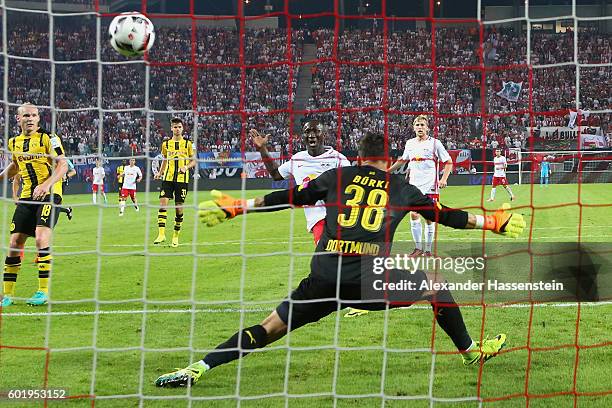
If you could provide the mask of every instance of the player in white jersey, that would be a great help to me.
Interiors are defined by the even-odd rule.
[[[121,195],[120,212],[119,216],[123,216],[126,204],[127,196],[129,195],[135,207],[135,211],[139,212],[139,209],[136,198],[136,183],[140,182],[143,176],[140,168],[135,165],[136,160],[132,157],[129,161],[129,165],[124,168],[123,177],[123,183],[121,191]]]
[[[324,136],[322,124],[317,120],[310,120],[303,127],[304,140],[308,150],[298,152],[280,166],[277,166],[267,150],[268,135],[263,136],[253,128],[249,133],[256,147],[260,153],[265,166],[273,179],[278,180],[289,179],[292,175],[297,184],[305,184],[317,177],[324,172],[330,169],[352,165],[345,156],[331,147],[324,145]],[[313,238],[316,246],[325,228],[326,207],[324,201],[320,201],[314,206],[303,206],[307,224],[307,230],[313,234]],[[354,317],[368,313],[368,311],[350,308],[344,317]]]
[[[418,115],[413,122],[413,127],[416,137],[407,141],[403,155],[387,171],[393,171],[405,163],[409,162],[409,182],[416,187],[424,194],[432,198],[435,202],[439,202],[439,189],[446,187],[448,178],[453,168],[452,159],[442,144],[438,139],[429,136],[428,119],[426,115]],[[426,220],[425,231],[425,244],[423,248],[422,237],[422,225],[418,213],[411,211],[411,229],[415,248],[410,256],[431,256],[432,247],[435,234],[435,225],[432,221]],[[444,163],[443,174],[439,180],[439,163]]]
[[[256,147],[260,153],[265,166],[273,179],[277,180],[289,179],[292,175],[297,184],[304,184],[330,169],[351,165],[346,157],[331,147],[324,145],[324,135],[322,127],[319,121],[313,120],[306,123],[303,129],[304,139],[308,150],[298,152],[280,166],[277,166],[267,150],[266,144],[270,135],[263,136],[253,128],[249,133]],[[307,230],[312,233],[315,244],[318,242],[325,226],[324,221],[326,213],[325,203],[321,201],[316,206],[304,207],[307,224]]]
[[[507,162],[506,158],[502,154],[501,149],[495,149],[494,166],[494,172],[492,182],[492,187],[490,197],[487,201],[491,202],[495,200],[496,187],[501,184],[510,196],[510,200],[513,201],[515,197],[510,187],[507,182],[506,176]]]
[[[104,188],[104,183],[105,173],[101,160],[97,160],[95,166],[93,170],[92,193],[93,197],[93,203],[96,204],[97,202],[97,194],[99,190],[102,195],[106,204],[107,199]]]

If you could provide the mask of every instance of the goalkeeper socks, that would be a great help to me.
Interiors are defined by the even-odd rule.
[[[491,190],[490,197],[491,200],[494,200],[495,198],[496,193],[496,189],[494,186]]]
[[[14,296],[15,292],[15,288],[17,276],[21,266],[21,259],[19,256],[13,257],[8,257],[8,255],[5,259],[4,271],[3,286],[3,290],[4,294],[10,296]]]
[[[160,236],[165,235],[165,229],[167,217],[167,209],[159,209],[158,212],[158,220],[159,234]]]
[[[411,222],[411,228],[413,239],[415,243],[415,247],[420,250],[422,250],[422,228],[420,219],[414,220],[411,219],[410,224]]]
[[[435,223],[427,224],[426,222],[425,227],[425,251],[427,252],[431,252],[432,250],[433,242],[435,235]]]
[[[174,234],[177,235],[179,234],[182,226],[183,220],[183,214],[176,214],[175,219],[174,230]]]
[[[236,333],[225,342],[217,346],[216,350],[206,355],[202,361],[207,367],[212,368],[227,363],[242,357],[248,354],[248,350],[251,350],[263,347],[267,344],[267,334],[262,325],[257,325],[245,329]],[[238,343],[240,337],[240,346]]]
[[[38,290],[48,294],[49,276],[51,271],[52,261],[53,258],[50,252],[50,248],[46,247],[39,250],[38,255],[38,259],[37,263],[39,278],[39,288]]]
[[[469,349],[472,344],[472,340],[466,329],[461,312],[452,295],[448,289],[438,291],[431,302],[432,307],[437,321],[439,325],[451,339],[459,351],[464,351]]]

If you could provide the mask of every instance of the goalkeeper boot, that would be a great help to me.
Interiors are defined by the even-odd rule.
[[[196,362],[183,369],[177,369],[177,370],[163,375],[157,378],[154,384],[159,387],[169,387],[171,388],[187,386],[191,386],[198,382],[203,373],[206,371],[206,366],[200,362]]]
[[[7,295],[5,295],[2,300],[0,304],[0,308],[1,306],[2,308],[10,306],[14,304],[14,301],[13,301],[11,296]]]
[[[369,311],[368,310],[364,310],[352,308],[349,308],[349,311],[345,314],[344,315],[345,318],[349,318],[361,316],[369,313]]]
[[[39,306],[47,304],[48,300],[48,295],[44,292],[39,290],[29,299],[28,299],[26,303],[31,306]]]
[[[462,353],[463,363],[465,366],[479,363],[481,360],[485,362],[499,353],[504,346],[506,341],[506,334],[500,334],[491,339],[484,339],[481,343],[476,341],[470,352]]]
[[[160,244],[166,241],[166,236],[163,234],[159,234],[155,240],[154,243],[156,245]]]

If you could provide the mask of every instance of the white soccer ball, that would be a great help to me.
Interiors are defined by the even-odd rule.
[[[155,36],[154,27],[151,21],[145,16],[139,13],[133,12],[129,12],[120,14],[113,19],[109,27],[110,41],[112,47],[119,53],[127,57],[135,57],[142,56],[146,51],[150,50],[155,40]]]

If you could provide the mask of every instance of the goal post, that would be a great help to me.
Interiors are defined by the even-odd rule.
[[[612,150],[578,151],[564,150],[550,151],[523,151],[519,152],[518,168],[519,184],[539,184],[541,180],[541,168],[543,160],[549,163],[549,184],[558,184],[597,183],[612,183]]]
[[[268,1],[260,15],[247,11],[259,1],[233,0],[233,15],[200,15],[197,10],[222,7],[225,1],[138,1],[138,10],[152,19],[158,31],[154,47],[143,59],[127,60],[114,54],[107,40],[108,23],[128,1],[79,0],[1,1],[3,68],[3,163],[12,162],[6,141],[16,132],[13,110],[28,99],[42,109],[44,119],[66,141],[81,133],[94,140],[92,154],[103,155],[137,134],[146,168],[140,190],[147,198],[139,209],[118,218],[115,192],[109,194],[109,205],[92,204],[90,194],[74,197],[77,212],[66,236],[54,238],[53,249],[58,271],[53,270],[49,304],[36,310],[20,305],[0,309],[0,403],[10,389],[64,387],[76,406],[122,407],[127,406],[314,407],[391,406],[527,406],[535,400],[572,405],[603,404],[612,395],[607,366],[595,364],[609,357],[611,344],[600,319],[610,308],[606,302],[538,302],[529,295],[519,301],[493,301],[473,289],[469,301],[461,302],[473,341],[481,341],[493,330],[508,330],[514,334],[508,348],[490,365],[466,368],[426,303],[345,320],[340,311],[257,351],[238,349],[253,356],[210,372],[195,386],[176,390],[154,388],[156,376],[198,360],[235,332],[260,322],[307,276],[314,247],[312,235],[304,230],[302,208],[276,213],[249,214],[208,230],[198,220],[198,202],[210,198],[204,188],[230,177],[236,198],[249,199],[276,185],[257,182],[269,176],[248,137],[251,126],[270,134],[271,159],[285,160],[302,148],[297,120],[319,118],[333,147],[355,153],[360,135],[379,131],[398,152],[413,133],[412,120],[421,113],[430,116],[431,135],[468,153],[466,135],[474,135],[475,145],[506,132],[517,139],[503,146],[519,146],[527,124],[537,126],[537,111],[566,111],[540,102],[533,85],[536,70],[564,69],[564,92],[579,109],[580,94],[596,92],[589,82],[602,82],[611,66],[609,59],[591,63],[580,58],[578,33],[564,43],[573,52],[567,61],[532,60],[540,50],[532,24],[547,26],[541,16],[531,14],[529,3],[522,15],[494,14],[488,20],[481,0],[470,18],[445,18],[451,0],[417,2],[378,0],[354,10],[347,0],[331,0],[319,11],[316,2]],[[159,214],[159,197],[150,167],[161,162],[156,150],[169,133],[159,122],[181,117],[199,155],[183,218],[170,205],[167,214]],[[612,183],[612,151],[528,151],[512,148],[509,172],[518,170],[519,184],[539,183],[539,167],[544,159],[550,163],[551,183]],[[541,225],[533,221],[513,248],[531,262],[535,257],[530,247],[540,239],[564,239],[564,232],[579,229],[576,239],[611,239],[600,231],[608,225],[583,225],[582,211],[595,210],[580,202],[580,225]],[[500,203],[485,203],[483,177],[473,177],[474,185],[442,189],[442,203],[479,214],[493,214]],[[451,231],[440,225],[430,234],[478,251],[504,247],[508,237],[475,231]],[[517,210],[528,219],[565,204],[540,205],[517,188]],[[175,247],[152,244],[162,219],[170,237],[174,223],[182,223],[181,243]],[[4,181],[3,250],[7,252],[11,216],[15,206]],[[571,20],[575,28],[589,18],[578,16],[575,0],[571,6],[550,19]],[[398,229],[397,242],[413,246],[409,216]],[[421,3],[416,15],[397,16],[397,4]],[[24,263],[18,283],[33,282],[36,266]],[[590,113],[606,122],[612,111],[601,99],[599,109]],[[609,212],[612,202],[603,193],[592,207]],[[181,13],[156,12],[174,3],[189,3]],[[329,251],[351,242],[356,249],[361,242],[336,240]],[[115,162],[134,156],[133,152],[107,158]],[[49,396],[40,405],[62,405]],[[298,13],[299,3],[316,4]],[[382,206],[369,203],[377,218]],[[519,32],[497,28],[509,24]],[[603,314],[588,311],[602,305]],[[32,43],[20,44],[19,38],[30,38]],[[609,15],[594,20],[608,23]]]

